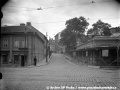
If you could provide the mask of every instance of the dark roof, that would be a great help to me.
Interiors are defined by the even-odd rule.
[[[26,27],[32,30],[32,31],[37,33],[42,39],[45,39],[45,35],[43,34],[35,28],[32,26],[28,26]]]
[[[95,40],[112,40],[119,39],[120,41],[120,36],[114,37],[116,36],[96,36],[92,39]]]
[[[1,33],[5,33],[16,32],[25,32],[26,28],[27,30],[27,32],[33,32],[33,30],[29,29],[28,30],[26,26],[4,26],[6,27],[1,27]]]
[[[45,41],[45,35],[43,34],[32,26],[3,26],[5,27],[1,27],[1,34],[10,33],[15,33],[20,32],[24,33],[27,32],[31,32],[37,34],[45,43],[46,39]]]
[[[77,50],[80,49],[91,48],[102,47],[100,48],[107,47],[113,47],[120,46],[120,42],[119,44],[120,40],[120,37],[116,37],[106,36],[97,36],[93,38],[93,40],[86,43],[80,44],[82,45],[77,46]],[[99,41],[100,39],[100,43],[95,41]],[[101,41],[102,41],[102,42],[101,43]],[[104,42],[103,43],[103,41],[104,41]],[[108,41],[108,42],[107,43],[107,41]]]

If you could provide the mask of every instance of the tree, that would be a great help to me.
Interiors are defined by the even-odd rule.
[[[110,36],[111,34],[110,29],[111,25],[107,23],[105,23],[100,20],[99,20],[91,26],[93,26],[93,28],[89,29],[87,33],[89,33],[90,35],[90,33],[95,35],[99,35]]]
[[[88,28],[87,35],[90,35],[94,33],[94,32],[93,28],[90,28],[89,30]]]
[[[81,35],[83,35],[85,31],[87,28],[87,27],[89,24],[85,18],[81,16],[82,17],[76,18],[78,17],[72,18],[74,19],[67,20],[65,26],[66,24],[66,28],[62,31],[61,35],[61,39],[60,42],[64,45],[68,47],[66,48],[70,48],[73,49],[76,45],[76,38]]]
[[[88,28],[87,27],[89,24],[85,18],[81,16],[81,17],[78,18],[76,17],[67,21],[66,22],[66,29],[67,29],[76,34],[82,34],[86,31],[84,30]]]

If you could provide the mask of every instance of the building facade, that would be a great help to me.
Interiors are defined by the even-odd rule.
[[[49,41],[50,50],[53,52],[55,52],[55,40],[54,40],[50,38]]]
[[[18,66],[28,66],[33,64],[34,62],[34,58],[36,55],[37,61],[38,62],[44,58],[45,56],[45,43],[46,41],[44,37],[45,37],[44,35],[32,26],[30,22],[27,22],[26,25],[22,23],[22,24],[19,25],[21,26],[7,26],[1,27],[1,37],[0,42],[1,42],[0,46],[1,48],[0,52],[1,50],[0,57],[0,64],[2,65],[15,66],[13,65]]]
[[[113,27],[115,28],[111,28],[111,32],[112,36],[120,36],[120,27]]]
[[[61,32],[59,32],[59,33],[55,35],[55,52],[58,53],[65,53],[65,46],[61,45],[60,42],[61,36]]]
[[[56,53],[60,53],[61,51],[61,49],[59,43],[61,37],[59,36],[61,36],[61,32],[60,32],[56,34],[55,37],[55,51]]]

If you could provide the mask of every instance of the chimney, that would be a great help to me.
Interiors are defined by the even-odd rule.
[[[31,26],[31,22],[27,22],[26,25],[27,26]]]
[[[20,23],[20,26],[25,26],[25,24],[24,23]]]

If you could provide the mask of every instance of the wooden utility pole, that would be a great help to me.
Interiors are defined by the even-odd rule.
[[[119,69],[119,61],[120,63],[119,58],[120,60],[119,53],[119,46],[117,46],[117,65]]]
[[[25,66],[25,62],[27,59],[27,55],[26,50],[27,52],[26,48],[27,50],[27,29],[25,27],[25,49],[24,47],[25,51],[24,56],[24,62],[23,60],[24,65],[22,66]]]
[[[47,58],[48,54],[47,45],[47,31],[46,34],[46,62],[48,62]]]

